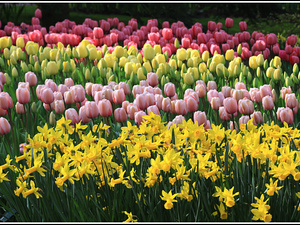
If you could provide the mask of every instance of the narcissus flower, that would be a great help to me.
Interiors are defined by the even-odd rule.
[[[168,191],[170,192],[168,193],[163,190],[162,191],[162,196],[160,196],[162,200],[166,201],[166,203],[164,205],[165,209],[169,209],[173,208],[173,202],[177,202],[177,200],[173,199],[179,194],[172,194],[172,190]]]

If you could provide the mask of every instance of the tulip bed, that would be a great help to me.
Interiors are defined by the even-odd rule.
[[[147,25],[139,27],[135,19],[131,19],[127,25],[115,18],[98,21],[87,19],[81,26],[66,20],[47,29],[39,25],[42,11],[37,10],[31,25],[23,24],[19,26],[9,23],[0,32],[0,89],[0,212],[2,221],[34,222],[68,221],[115,222],[188,222],[220,221],[243,222],[257,221],[288,222],[300,220],[300,155],[298,150],[300,146],[299,119],[299,40],[295,34],[280,40],[274,33],[266,34],[256,31],[250,34],[244,21],[239,24],[241,32],[231,35],[227,33],[234,21],[228,17],[225,22],[226,32],[220,22],[209,21],[207,31],[203,32],[201,23],[196,23],[190,28],[185,27],[183,22],[171,23],[165,21],[160,30],[156,19],[149,20]]]

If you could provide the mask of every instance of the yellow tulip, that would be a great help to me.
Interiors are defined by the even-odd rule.
[[[58,72],[58,66],[56,62],[52,61],[50,61],[49,63],[48,61],[47,68],[49,75],[56,75]]]
[[[188,57],[186,49],[182,48],[180,49],[178,49],[176,53],[177,59],[181,61],[187,60],[187,56]]]
[[[82,58],[86,58],[88,55],[88,51],[85,45],[83,44],[81,44],[77,46],[76,50],[78,54],[79,57]]]
[[[230,49],[226,51],[225,55],[225,59],[228,61],[232,61],[234,58],[234,50],[232,49]]]
[[[144,53],[144,58],[147,60],[152,60],[155,56],[155,51],[152,46],[147,45],[146,47],[145,45],[143,49]]]
[[[18,37],[16,40],[16,46],[22,48],[26,45],[25,44],[23,37]]]

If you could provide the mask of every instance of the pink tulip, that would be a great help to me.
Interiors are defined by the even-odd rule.
[[[212,98],[210,104],[211,102],[211,106],[213,110],[219,110],[219,108],[221,105],[221,101],[219,97],[214,97]]]
[[[195,123],[197,122],[199,126],[203,124],[203,126],[205,126],[207,122],[207,120],[206,113],[201,111],[195,111],[194,114],[194,118],[193,116],[194,120],[194,124]]]
[[[147,74],[147,82],[150,86],[154,87],[158,85],[159,81],[158,79],[158,75],[155,73],[151,72]]]
[[[294,117],[292,109],[288,108],[283,108],[282,110],[281,108],[280,115],[280,120],[282,123],[286,122],[288,124],[292,124],[294,121]],[[279,111],[279,108],[278,109]]]
[[[261,112],[260,111],[257,111],[253,112],[250,116],[251,119],[253,119],[253,124],[255,125],[262,124],[263,122],[263,117]]]
[[[74,97],[75,102],[80,102],[84,101],[85,97],[86,97],[85,92],[85,90],[83,86],[81,85],[73,85],[75,86],[71,86],[70,89]]]
[[[71,123],[69,124],[73,125],[79,122],[79,116],[77,112],[74,108],[70,108],[65,111],[65,116],[66,120],[71,120]]]
[[[114,117],[116,121],[121,123],[122,122],[126,122],[127,120],[127,114],[125,109],[123,108],[116,108],[114,112]]]
[[[178,115],[173,119],[172,124],[175,124],[178,128],[178,125],[183,123],[183,119],[184,121],[185,119],[182,115]]]
[[[130,103],[130,102],[126,100],[127,101],[123,101],[122,104],[122,108],[124,108],[126,113],[127,113],[127,107]]]
[[[168,96],[167,98],[163,98],[162,103],[162,110],[165,112],[171,112],[172,107],[171,104],[171,100]]]
[[[241,114],[249,115],[253,113],[254,111],[254,105],[252,101],[246,98],[244,98],[240,100],[238,104],[238,109]]]
[[[217,90],[213,89],[211,91],[210,89],[207,93],[207,97],[210,104],[211,104],[211,99],[214,97],[219,97],[219,94]]]
[[[6,92],[0,92],[0,107],[2,110],[6,110],[10,108],[13,108],[13,101],[10,95]]]
[[[198,108],[198,103],[195,97],[191,95],[186,95],[188,96],[184,97],[184,101],[186,102],[187,110],[189,112],[195,112]]]
[[[155,97],[155,105],[159,108],[157,109],[162,110],[162,102],[164,98],[161,94],[156,94],[154,95]]]
[[[26,113],[26,109],[24,105],[18,102],[17,102],[15,106],[16,112],[18,114],[25,114]]]
[[[64,83],[69,89],[71,87],[74,86],[74,82],[72,78],[65,78]]]
[[[134,120],[135,119],[135,115],[134,114],[139,111],[140,111],[139,106],[134,103],[130,103],[127,107],[127,113],[130,120]]]
[[[168,84],[167,82],[164,86],[164,92],[165,96],[169,97],[173,97],[175,94],[175,85],[173,83],[169,82]]]
[[[103,99],[99,101],[97,105],[98,107],[99,112],[102,117],[109,117],[112,113],[112,107],[111,102],[107,99]]]
[[[290,93],[292,94],[287,94],[285,95],[285,99],[286,107],[288,107],[292,109],[292,108],[296,107],[298,99],[297,101],[295,94],[296,93]]]
[[[180,115],[184,115],[187,114],[188,111],[186,102],[184,100],[180,99],[181,100],[177,100],[175,103],[175,109],[176,113]]]
[[[70,105],[75,103],[75,100],[72,92],[71,90],[69,91],[64,92],[64,98],[65,104],[66,104]]]
[[[67,86],[63,84],[59,84],[58,89],[58,93],[59,91],[62,95],[63,96],[65,95],[63,94],[67,91],[69,91],[69,90],[68,86]]]
[[[41,95],[41,100],[44,102],[42,103],[48,104],[52,103],[54,100],[54,95],[53,91],[49,88],[44,88],[46,89],[42,90]]]
[[[119,89],[123,89],[125,94],[125,95],[129,95],[131,92],[129,84],[128,84],[124,82],[121,82],[118,84],[119,88]]]
[[[57,85],[54,81],[50,79],[46,79],[45,81],[45,85],[50,88],[53,92],[58,91],[58,89]]]
[[[257,88],[250,88],[249,95],[250,93],[250,97],[252,101],[258,103],[256,102],[261,102],[262,100],[261,93],[259,89]]]
[[[288,35],[286,42],[288,45],[294,46],[297,42],[297,36],[293,34],[289,36]]]
[[[158,87],[154,87],[153,90],[153,94],[157,94],[162,95],[162,90]]]
[[[9,131],[10,133],[11,127],[9,123],[6,118],[2,117],[0,119],[0,135],[3,135],[8,133]]]
[[[144,90],[144,87],[140,85],[134,85],[133,88],[132,93],[135,98],[136,98],[137,93],[138,94],[142,94]]]
[[[113,102],[116,104],[122,104],[122,102],[126,100],[125,93],[124,94],[124,89],[121,89],[113,91],[112,95],[113,99]]]
[[[85,90],[87,95],[92,96],[92,89],[93,83],[89,82],[88,81],[85,85]]]
[[[6,82],[6,78],[3,72],[0,72],[0,82],[4,85]]]
[[[268,95],[262,98],[262,104],[264,109],[267,110],[272,110],[274,108],[274,104],[273,100],[271,96]]]
[[[272,97],[273,97],[272,90],[271,86],[270,85],[266,85],[266,84],[262,86],[260,86],[260,90],[261,96],[262,98],[268,95]]]
[[[231,119],[232,115],[226,112],[225,108],[226,107],[223,106],[219,107],[219,115],[221,120],[226,121]]]
[[[142,117],[146,115],[147,114],[143,111],[138,111],[134,113],[134,117],[135,123],[138,123],[136,124],[141,125],[142,121],[143,122],[147,120]]]
[[[32,72],[27,72],[25,75],[25,82],[28,82],[30,87],[35,86],[37,83],[37,76]]]
[[[215,81],[208,81],[207,86],[207,91],[213,90],[217,90],[217,85]]]
[[[233,97],[236,101],[238,103],[240,99],[243,99],[243,91],[241,90],[232,89],[232,95]]]
[[[79,112],[79,116],[78,114],[79,120],[79,121],[83,121],[81,122],[86,124],[90,122],[91,120],[91,119],[87,117],[86,112],[86,107],[85,105],[81,107],[80,106]]]
[[[213,21],[208,21],[208,30],[212,32],[216,30],[217,26],[215,22]]]
[[[276,44],[277,42],[277,38],[276,34],[272,33],[270,33],[266,35],[266,37],[267,45],[271,45],[271,46]]]
[[[63,100],[55,100],[54,103],[54,107],[55,113],[60,114],[62,114],[65,110],[65,105]]]
[[[138,109],[144,110],[149,106],[149,102],[147,98],[146,99],[146,94],[137,94],[136,97],[136,99],[134,100],[137,105],[140,108]]]
[[[154,112],[153,113],[160,116],[161,115],[159,109],[156,105],[152,105],[148,107],[147,110],[147,114],[150,115],[150,112]]]
[[[299,57],[295,55],[290,55],[290,64],[292,65],[300,63],[299,62]]]
[[[22,104],[25,104],[29,102],[30,98],[30,93],[29,89],[25,88],[17,88],[16,93],[17,101]]]
[[[237,82],[235,85],[235,89],[237,90],[246,89],[246,85],[242,82]]]
[[[92,96],[94,97],[95,92],[100,91],[102,91],[103,87],[103,85],[101,84],[92,84]]]
[[[222,88],[222,92],[224,96],[224,98],[231,97],[232,97],[231,94],[231,87],[227,86],[223,86]]]
[[[242,115],[239,119],[239,125],[243,124],[247,124],[247,123],[250,119],[251,118],[247,115],[243,116]]]
[[[199,98],[204,98],[206,95],[206,86],[202,84],[198,84],[195,86],[195,90],[198,95]]]
[[[87,117],[90,118],[96,118],[99,114],[99,110],[96,102],[94,101],[86,101],[85,104],[85,112]]]
[[[229,114],[233,114],[237,112],[237,108],[238,108],[236,99],[232,97],[227,97],[229,98],[225,98],[223,102],[224,107],[226,112]]]

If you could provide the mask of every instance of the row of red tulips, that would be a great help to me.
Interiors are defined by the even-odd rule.
[[[99,47],[105,44],[109,47],[111,53],[114,47],[120,42],[129,47],[133,45],[140,50],[145,43],[150,43],[153,47],[156,43],[160,45],[163,53],[167,51],[169,55],[174,54],[178,48],[188,48],[197,49],[202,53],[207,50],[212,54],[216,51],[220,54],[225,52],[229,49],[233,49],[237,50],[238,45],[241,44],[241,56],[244,61],[253,55],[263,54],[265,59],[269,57],[270,54],[279,55],[282,60],[288,61],[292,64],[299,63],[300,47],[296,46],[298,36],[294,35],[287,37],[285,45],[281,48],[278,42],[277,37],[274,33],[266,34],[256,31],[251,34],[247,31],[247,24],[244,20],[239,23],[240,32],[233,35],[228,33],[223,30],[223,24],[220,22],[209,21],[206,33],[203,32],[202,24],[198,22],[188,29],[181,21],[175,22],[171,24],[167,21],[162,22],[162,29],[158,29],[158,23],[157,19],[148,20],[147,24],[139,27],[136,19],[129,20],[127,25],[123,22],[119,22],[119,18],[110,18],[98,21],[87,18],[81,25],[67,19],[61,22],[57,22],[54,26],[50,26],[49,29],[40,26],[39,20],[42,15],[41,11],[37,8],[35,15],[32,19],[32,25],[22,23],[18,26],[11,22],[7,23],[4,27],[4,30],[0,30],[0,37],[11,37],[12,44],[18,45],[17,38],[22,38],[25,44],[19,44],[22,48],[29,41],[35,42],[42,46],[46,45],[51,47],[59,42],[63,43],[65,46],[70,45],[77,46],[83,38],[89,40],[91,44]],[[227,29],[233,26],[233,20],[227,17],[224,24]],[[5,44],[0,42],[3,49]]]

